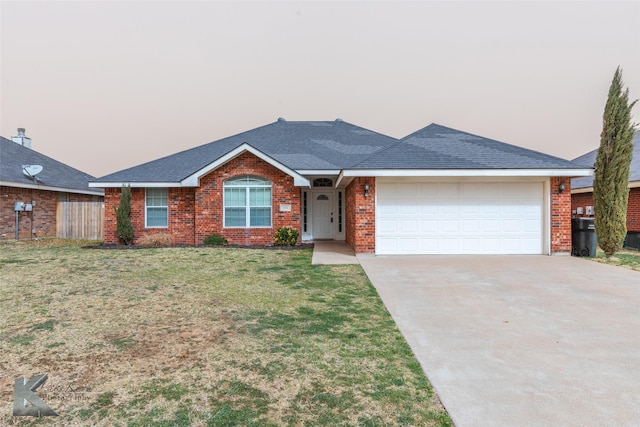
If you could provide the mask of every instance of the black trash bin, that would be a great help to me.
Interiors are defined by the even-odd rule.
[[[572,218],[572,255],[583,257],[595,257],[597,248],[597,236],[595,230],[595,223],[593,218]]]

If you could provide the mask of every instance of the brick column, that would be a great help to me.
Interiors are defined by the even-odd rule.
[[[553,177],[550,179],[551,221],[550,227],[551,237],[551,253],[570,253],[572,248],[571,223],[571,179],[568,177]],[[565,189],[561,194],[559,191],[559,184],[564,181]]]
[[[346,210],[346,243],[357,253],[375,253],[375,197],[376,181],[374,177],[360,177],[353,180],[347,187],[345,192]],[[365,183],[369,183],[369,189],[368,196],[365,196]]]

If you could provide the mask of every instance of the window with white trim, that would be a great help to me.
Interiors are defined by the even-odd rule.
[[[271,214],[272,210],[271,199],[271,182],[262,178],[247,176],[228,179],[224,184],[224,226],[228,228],[271,227]]]
[[[168,227],[168,188],[146,188],[145,201],[145,227],[150,228],[164,228]]]

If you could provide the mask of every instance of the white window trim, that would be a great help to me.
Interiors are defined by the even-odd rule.
[[[238,176],[226,180],[223,184],[223,229],[265,229],[272,228],[273,220],[273,186],[271,181],[261,177],[255,176]],[[251,210],[250,199],[250,188],[268,188],[271,190],[270,199],[270,221],[268,226],[250,226],[250,214]],[[241,188],[245,189],[245,226],[226,226],[226,211],[225,192],[227,188]],[[250,184],[234,186],[235,185],[227,185],[227,182],[247,177],[257,179],[269,184],[267,185],[260,185]],[[265,208],[268,206],[253,206],[256,207]]]
[[[158,229],[165,229],[169,228],[169,206],[168,208],[169,200],[169,192],[168,188],[154,188],[154,190],[163,189],[167,192],[167,206],[147,206],[147,188],[145,188],[145,207],[144,211],[145,221],[145,228]],[[155,208],[166,208],[167,215],[166,216],[167,220],[167,224],[164,226],[149,226],[147,220],[148,207]]]

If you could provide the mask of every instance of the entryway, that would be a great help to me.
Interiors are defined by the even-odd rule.
[[[333,191],[324,191],[322,192],[312,192],[313,201],[312,202],[312,221],[313,239],[334,239],[333,196]]]
[[[312,265],[328,265],[351,264],[358,264],[359,262],[351,248],[343,241],[334,241],[318,241],[314,242],[314,246],[312,260]]]

